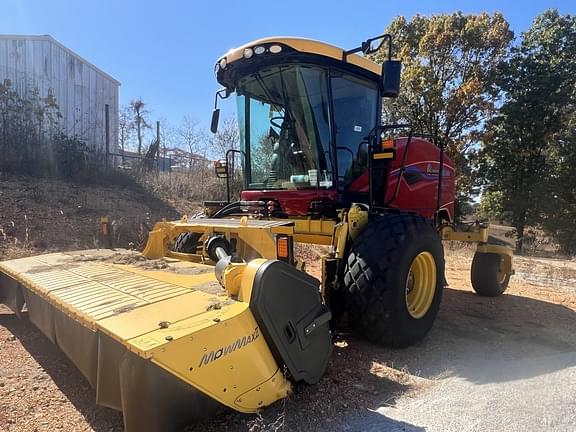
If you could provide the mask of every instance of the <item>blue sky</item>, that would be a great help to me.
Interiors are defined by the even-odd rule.
[[[230,48],[264,36],[289,35],[318,39],[346,48],[357,46],[363,39],[380,33],[394,16],[461,11],[468,13],[502,11],[516,34],[528,28],[534,16],[548,8],[558,8],[561,13],[576,13],[575,0],[541,1],[415,1],[407,0],[390,2],[381,0],[349,1],[290,0],[286,1],[203,1],[165,0],[161,2],[148,1],[99,0],[90,2],[82,0],[0,0],[0,32],[8,34],[49,34],[120,81],[121,105],[139,96],[148,104],[152,120],[165,118],[175,125],[185,115],[190,115],[208,127],[215,91],[218,87],[213,74],[213,66],[216,59]],[[235,103],[227,102],[226,112],[233,113]]]

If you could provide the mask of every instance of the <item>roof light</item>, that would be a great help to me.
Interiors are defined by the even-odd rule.
[[[245,48],[243,54],[244,58],[248,59],[252,57],[254,53],[254,51],[250,48]]]
[[[219,63],[216,63],[214,69],[215,74],[217,74],[219,72],[220,68]]]
[[[219,61],[219,65],[221,69],[225,69],[227,64],[227,61],[225,56],[224,58],[223,58]]]
[[[269,47],[269,51],[274,54],[279,53],[282,51],[282,46],[278,45],[273,45]]]
[[[258,55],[263,54],[265,51],[266,50],[265,47],[261,46],[256,46],[254,49],[254,53]]]

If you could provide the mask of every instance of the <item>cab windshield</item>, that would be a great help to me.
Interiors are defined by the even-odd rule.
[[[333,164],[330,151],[330,120],[328,94],[327,71],[321,68],[302,65],[271,66],[240,79],[236,87],[241,143],[242,148],[246,156],[246,169],[245,174],[249,189],[291,189],[317,187],[328,187],[332,186]]]

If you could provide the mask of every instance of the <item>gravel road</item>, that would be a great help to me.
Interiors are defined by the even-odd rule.
[[[518,268],[524,272],[537,271],[556,283],[550,287],[519,277],[514,278],[506,295],[496,299],[480,298],[471,292],[468,276],[471,255],[469,251],[447,250],[447,277],[450,287],[446,289],[438,320],[430,334],[424,341],[408,349],[394,350],[367,343],[352,336],[345,336],[336,343],[326,376],[316,386],[296,386],[294,394],[284,401],[264,410],[261,416],[247,416],[228,412],[206,423],[188,426],[185,432],[246,431],[408,431],[576,431],[576,287],[570,283],[576,273],[572,262],[517,259]],[[19,320],[5,309],[0,309],[0,431],[15,432],[76,431],[117,432],[122,430],[121,414],[94,405],[94,393],[78,371],[28,322]]]
[[[395,407],[382,407],[377,409],[378,413],[390,419],[392,425],[401,422],[404,426],[398,429],[390,428],[391,431],[416,431],[425,430],[429,432],[440,431],[482,431],[486,432],[507,431],[561,431],[572,432],[576,430],[576,352],[514,361],[495,362],[490,365],[479,365],[475,372],[479,376],[483,376],[487,382],[478,382],[472,383],[467,379],[459,377],[444,379],[433,389],[412,400],[400,400]],[[381,431],[381,424],[373,424],[360,419],[361,431]],[[551,372],[543,372],[543,368],[555,371]]]

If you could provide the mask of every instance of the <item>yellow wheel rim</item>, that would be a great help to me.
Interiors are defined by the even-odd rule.
[[[435,260],[433,256],[430,252],[422,252],[414,258],[409,271],[406,282],[406,302],[407,310],[412,318],[419,319],[426,315],[433,301],[435,293],[437,281],[437,276]]]

